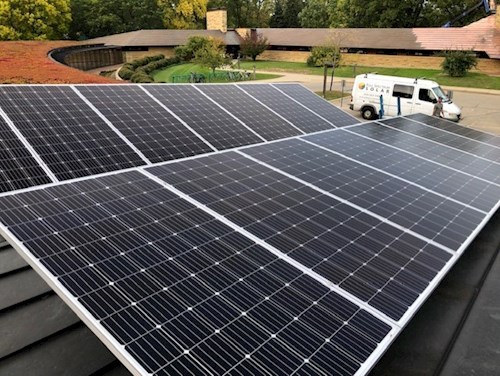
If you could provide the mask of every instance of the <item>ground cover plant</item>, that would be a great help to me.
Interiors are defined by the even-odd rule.
[[[61,64],[54,61],[48,57],[48,53],[52,50],[58,48],[75,45],[74,41],[8,41],[4,42],[0,42],[0,83],[19,84],[33,84],[56,83],[60,84],[69,83],[108,83],[116,81],[97,75],[90,74]]]

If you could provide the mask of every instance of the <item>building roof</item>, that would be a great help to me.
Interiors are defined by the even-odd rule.
[[[258,29],[259,33],[266,37],[271,45],[278,46],[318,46],[333,41],[343,47],[348,48],[367,49],[440,51],[452,49],[472,49],[478,52],[485,52],[491,58],[500,59],[500,30],[495,27],[495,14],[465,27],[455,28],[355,28],[333,29],[276,29],[268,28]]]
[[[218,30],[184,30],[162,29],[155,29],[153,30],[140,30],[91,39],[86,43],[100,44],[128,47],[173,47],[186,44],[190,37],[195,36],[211,37],[223,40],[226,45],[240,45],[240,38],[235,31],[229,31],[225,33]]]
[[[312,47],[327,44],[333,40],[345,48],[380,50],[442,51],[452,49],[472,49],[477,52],[484,52],[491,58],[500,59],[500,29],[495,27],[495,14],[465,27],[445,28],[345,28],[341,29],[325,28],[321,29],[301,28],[261,28],[256,30],[267,38],[271,46],[298,47]],[[141,30],[92,39],[86,42],[127,47],[171,47],[185,44],[190,37],[195,35],[210,36],[224,40],[226,45],[239,45],[242,39],[236,31],[230,30],[225,33],[218,30],[182,30],[160,29],[158,30]]]

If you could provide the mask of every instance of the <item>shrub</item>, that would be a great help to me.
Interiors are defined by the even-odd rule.
[[[158,54],[160,55],[148,56],[147,56],[143,58],[135,60],[129,64],[133,65],[132,66],[134,70],[138,68],[139,67],[144,66],[154,61],[163,59],[166,57],[162,54]]]
[[[472,50],[467,51],[465,50],[456,50],[452,51],[445,51],[442,55],[444,56],[444,60],[441,65],[443,72],[453,77],[462,77],[466,76],[467,72],[471,69],[477,65],[477,58],[475,54]]]
[[[142,69],[140,68],[135,71],[133,75],[131,76],[130,81],[134,83],[150,83],[154,82],[154,79]]]
[[[177,57],[173,57],[171,58],[166,58],[159,60],[153,61],[149,63],[141,68],[142,69],[148,74],[149,74],[155,71],[169,66],[172,65],[180,63],[181,59]]]
[[[120,68],[119,73],[119,77],[125,80],[129,80],[133,74],[134,72],[134,71],[131,64],[125,64]]]
[[[332,46],[318,46],[312,48],[311,53],[307,60],[307,66],[322,66],[326,63],[330,63],[335,62],[335,67],[340,66],[341,54],[338,47]]]
[[[166,58],[162,55],[157,55],[155,56],[147,57],[135,60],[132,62],[123,65],[119,72],[119,76],[123,79],[136,83],[151,83],[155,81],[149,74],[155,71],[179,63],[180,59],[178,57]]]

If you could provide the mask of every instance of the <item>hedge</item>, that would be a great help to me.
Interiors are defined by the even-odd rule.
[[[178,57],[165,58],[164,55],[155,55],[135,60],[132,62],[123,65],[119,72],[119,76],[123,79],[136,83],[151,83],[155,81],[150,74],[155,71],[172,65],[180,63],[181,59]]]

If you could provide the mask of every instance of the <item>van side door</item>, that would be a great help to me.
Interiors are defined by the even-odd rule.
[[[388,108],[389,112],[386,111],[387,115],[392,116],[397,116],[398,112],[397,98],[400,97],[401,109],[401,115],[407,115],[413,113],[413,99],[415,88],[413,85],[394,84],[391,100],[390,106]]]
[[[415,102],[414,111],[417,112],[423,113],[428,115],[432,115],[433,111],[434,105],[437,101],[437,99],[432,89],[423,88],[419,88],[418,93],[418,98]]]

